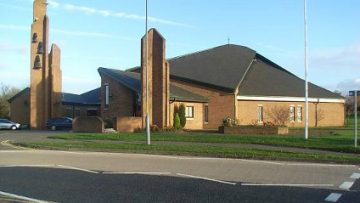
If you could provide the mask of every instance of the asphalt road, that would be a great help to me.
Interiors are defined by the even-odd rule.
[[[326,198],[340,202],[358,202],[360,185],[359,181],[360,175],[359,165],[342,165],[290,162],[248,160],[150,155],[117,153],[87,152],[70,152],[39,150],[20,150],[5,145],[0,151],[0,203],[2,194],[9,198],[13,194],[41,200],[61,202],[324,202]],[[22,139],[38,141],[47,137],[51,132],[40,133],[36,132],[32,135],[20,131],[14,134],[1,131],[0,139],[4,140],[11,136],[17,140]]]
[[[59,202],[324,202],[324,199],[331,193],[336,191],[325,189],[316,189],[293,187],[242,186],[240,182],[233,185],[204,180],[166,176],[134,175],[105,174],[99,173],[96,174],[73,170],[61,169],[12,167],[8,168],[0,168],[0,191],[5,191],[13,194],[17,194],[39,200]],[[360,197],[358,192],[346,191],[338,202],[356,202]]]

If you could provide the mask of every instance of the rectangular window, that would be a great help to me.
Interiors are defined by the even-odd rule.
[[[204,108],[204,119],[205,123],[208,123],[209,122],[209,118],[207,117],[209,116],[208,113],[208,105],[205,105]]]
[[[81,112],[80,109],[76,108],[75,111],[75,117],[77,117],[81,116]]]
[[[73,118],[73,109],[70,107],[66,107],[66,114],[65,112],[66,116],[67,117]]]
[[[106,84],[104,86],[104,94],[105,92],[104,97],[105,97],[104,100],[105,101],[104,104],[105,109],[107,109],[109,106],[109,98],[110,100],[109,96],[110,98],[109,86],[110,85]]]
[[[257,109],[257,113],[258,123],[263,123],[263,106],[258,106]]]
[[[194,107],[192,106],[186,106],[185,113],[185,117],[188,118],[194,118]]]
[[[289,109],[290,116],[289,114],[290,120],[290,122],[295,122],[295,107],[294,106],[290,106],[290,111]]]
[[[302,121],[302,108],[303,107],[299,106],[297,108],[297,121],[301,123]]]

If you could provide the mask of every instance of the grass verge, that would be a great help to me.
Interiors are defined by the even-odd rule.
[[[120,144],[112,143],[90,142],[36,142],[32,143],[15,143],[15,145],[39,149],[64,150],[96,151],[117,152],[126,152],[137,153],[156,154],[179,155],[202,156],[208,157],[231,158],[253,159],[266,160],[276,160],[299,161],[318,162],[350,164],[360,164],[360,156],[347,154],[340,154],[342,155],[334,154],[314,153],[296,152],[292,152],[277,150],[251,149],[246,148],[232,147],[207,146],[189,145],[168,145],[160,144],[162,145],[154,144],[149,146],[144,144]]]
[[[168,133],[153,133],[151,139],[153,141],[176,142],[213,143],[249,144],[253,144],[277,146],[288,147],[304,148],[325,150],[338,152],[353,153],[360,153],[360,148],[354,148],[352,143],[354,143],[351,131],[341,130],[335,134],[327,136],[310,136],[309,140],[304,140],[303,136],[254,135],[225,135],[221,134],[191,133],[174,134]],[[96,140],[119,141],[145,141],[146,137],[140,133],[131,133],[109,134],[61,134],[48,137],[52,139],[61,139],[70,141],[73,140],[89,141]]]

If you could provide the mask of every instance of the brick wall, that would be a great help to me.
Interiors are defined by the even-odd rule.
[[[291,127],[299,127],[304,126],[305,110],[305,102],[283,102],[261,101],[238,101],[238,122],[242,125],[247,125],[256,123],[258,119],[257,116],[257,106],[263,106],[264,118],[264,122],[268,121],[272,122],[268,115],[270,110],[275,106],[283,106],[289,109],[291,105],[295,107],[295,121],[293,122],[288,121],[287,125]],[[323,118],[322,120],[318,119],[318,126],[344,126],[344,104],[338,103],[317,103],[319,104],[309,102],[309,126],[315,126],[316,119],[315,109],[317,108],[319,118],[321,113]],[[301,122],[298,122],[297,117],[297,109],[298,105],[302,107],[302,117]]]
[[[102,119],[100,117],[92,116],[88,117],[87,116],[83,117],[78,117],[73,120],[73,132],[90,133],[103,133],[104,131],[104,123]]]
[[[30,97],[30,92],[26,92],[19,96],[10,103],[10,117],[12,121],[22,124],[26,124],[29,125],[30,121],[29,101]]]
[[[209,88],[202,86],[189,83],[177,80],[171,79],[171,83],[175,85],[197,94],[208,97],[209,99],[208,105],[209,115],[209,122],[203,125],[203,129],[216,129],[222,124],[222,120],[227,117],[235,119],[235,94],[221,91]]]
[[[134,132],[135,129],[143,127],[142,126],[142,118],[140,117],[118,117],[116,120],[116,124],[114,125],[114,129],[119,132]]]
[[[170,116],[171,120],[170,121],[170,125],[173,126],[173,122],[174,112],[175,107],[179,107],[182,104],[184,104],[186,108],[186,106],[193,106],[194,108],[194,118],[187,118],[186,121],[185,129],[203,129],[204,127],[204,104],[202,103],[184,102],[174,102],[170,104]]]
[[[101,115],[104,120],[108,119],[113,120],[118,117],[129,117],[134,116],[134,92],[129,89],[113,79],[105,75],[101,75],[101,85],[102,83],[101,92]],[[108,83],[110,93],[109,106],[106,110],[105,108],[105,90],[104,85]]]

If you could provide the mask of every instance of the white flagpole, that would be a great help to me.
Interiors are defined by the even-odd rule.
[[[304,0],[304,23],[305,47],[305,138],[307,141],[308,137],[308,129],[309,121],[308,123],[309,117],[309,111],[308,106],[309,108],[308,101],[308,60],[307,56],[308,52],[307,47],[307,0]]]
[[[148,2],[149,1],[145,0],[145,36],[146,40],[145,55],[145,60],[146,84],[146,128],[147,140],[147,144],[149,145],[151,144],[150,140],[150,124],[148,99],[149,98],[148,93],[149,89],[148,78]]]

